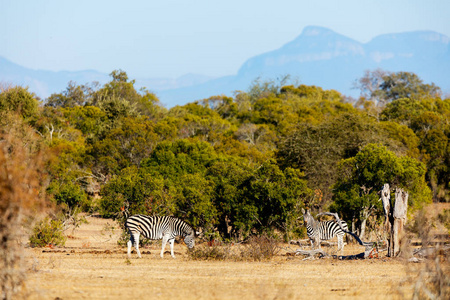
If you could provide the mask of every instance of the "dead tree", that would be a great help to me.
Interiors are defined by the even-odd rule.
[[[391,203],[390,194],[390,189],[389,184],[385,184],[381,192],[381,199],[383,204],[385,216],[385,229],[388,235],[388,256],[393,257],[397,256],[400,252],[400,241],[403,235],[403,229],[406,222],[407,211],[408,197],[408,193],[402,189],[396,187],[395,196],[395,200],[393,204]]]

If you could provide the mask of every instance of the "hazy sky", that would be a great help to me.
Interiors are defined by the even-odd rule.
[[[450,36],[450,0],[444,0],[319,0],[311,1],[291,0],[256,1],[234,0],[223,1],[205,0],[129,0],[125,1],[105,0],[0,0],[0,55],[27,68],[58,71],[94,69],[106,73],[116,69],[125,70],[131,78],[177,77],[189,73],[203,74],[212,76],[233,75],[248,58],[277,48],[299,36],[305,26],[314,25],[326,27],[361,42],[367,42],[379,34],[419,30],[432,30]]]

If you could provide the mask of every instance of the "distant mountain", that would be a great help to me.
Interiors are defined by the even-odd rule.
[[[445,93],[450,93],[450,40],[447,36],[431,31],[420,31],[381,35],[364,44],[322,27],[311,26],[305,28],[300,36],[276,50],[253,57],[246,61],[235,76],[230,76],[210,81],[201,85],[175,90],[164,91],[159,94],[161,99],[171,106],[207,97],[212,95],[225,94],[230,95],[233,90],[246,89],[255,78],[268,79],[274,79],[288,75],[304,84],[321,86],[326,89],[335,89],[344,94],[357,97],[360,93],[352,88],[354,82],[363,76],[365,70],[373,70],[377,68],[393,72],[403,71],[414,72],[427,83],[435,82]]]
[[[28,86],[30,91],[44,99],[54,93],[59,93],[65,90],[69,82],[73,81],[79,84],[98,82],[103,85],[111,80],[109,75],[94,70],[76,71],[62,71],[58,72],[39,70],[34,70],[23,67],[12,62],[0,56],[0,82],[17,85]],[[161,91],[169,89],[174,89],[197,85],[213,79],[213,77],[193,74],[187,74],[175,79],[169,78],[136,79],[136,88],[146,87],[150,90],[155,91]]]
[[[62,92],[67,86],[69,81],[73,81],[82,84],[89,83],[95,81],[102,83],[106,83],[110,79],[108,75],[91,70],[72,72],[64,71],[58,72],[39,70],[33,70],[18,65],[0,56],[0,82],[17,85],[28,86],[30,91],[42,98],[47,98],[50,94]]]
[[[435,82],[445,93],[450,93],[450,40],[447,36],[431,31],[420,31],[380,35],[366,43],[361,43],[323,27],[309,26],[295,39],[276,50],[252,57],[244,63],[235,75],[212,79],[204,76],[192,75],[175,79],[136,79],[136,86],[145,86],[157,93],[162,103],[170,107],[221,94],[232,95],[233,91],[247,89],[256,78],[267,79],[274,79],[288,75],[304,84],[321,86],[326,89],[335,89],[346,95],[358,96],[358,91],[352,89],[353,83],[363,75],[365,70],[373,70],[377,68],[393,72],[403,71],[414,72],[427,83]],[[94,71],[67,72],[34,71],[13,64],[0,57],[0,81],[19,83],[30,86],[30,90],[42,95],[64,90],[69,79],[81,84],[96,80],[102,83],[109,81],[108,76]]]

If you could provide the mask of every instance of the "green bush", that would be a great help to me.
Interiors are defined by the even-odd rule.
[[[59,205],[64,204],[71,208],[78,206],[86,205],[87,201],[87,196],[80,186],[71,182],[64,184],[58,189],[54,195],[55,202]]]
[[[33,229],[33,233],[30,237],[30,246],[35,247],[44,247],[48,245],[55,246],[64,246],[66,241],[66,237],[63,232],[63,226],[62,221],[58,220],[50,220],[47,216],[45,219],[36,225]]]

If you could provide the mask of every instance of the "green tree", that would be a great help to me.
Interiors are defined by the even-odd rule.
[[[448,166],[450,165],[450,152],[448,132],[450,131],[450,99],[441,100],[440,98],[435,98],[413,99],[404,98],[389,103],[380,115],[380,119],[404,124],[413,130],[419,140],[418,147],[420,154],[416,156],[420,158],[423,162],[427,164],[427,173],[426,177],[433,192],[433,199],[436,201],[448,201],[450,198],[450,178]]]
[[[110,181],[102,187],[101,192],[102,197],[100,201],[100,207],[102,215],[106,217],[119,217],[120,220],[124,221],[119,214],[121,207],[128,206],[130,214],[165,215],[170,215],[175,213],[175,207],[171,197],[165,187],[163,177],[156,175],[149,176],[145,171],[134,166],[123,169],[121,173],[112,177]]]
[[[179,186],[179,196],[176,202],[177,212],[184,219],[189,220],[190,224],[196,228],[202,227],[205,233],[212,233],[217,222],[217,210],[213,203],[214,197],[214,186],[212,182],[206,178],[200,173],[193,173],[182,175],[177,183]]]
[[[310,192],[303,177],[305,176],[298,170],[290,168],[283,170],[279,168],[274,160],[269,160],[253,172],[251,176],[245,180],[241,186],[243,203],[247,203],[244,209],[244,219],[240,220],[242,225],[246,225],[244,228],[248,230],[253,228],[261,232],[276,229],[284,231],[300,216],[299,210],[302,206],[302,204]]]
[[[78,106],[83,106],[88,104],[92,102],[92,97],[94,93],[98,86],[98,84],[94,83],[91,85],[76,85],[76,82],[70,81],[65,91],[61,92],[63,93],[53,94],[47,98],[45,105],[53,107],[62,107],[66,108]]]
[[[70,108],[66,108],[62,110],[64,116],[72,126],[79,130],[84,134],[86,138],[92,142],[97,140],[103,137],[107,129],[107,119],[106,112],[97,107],[93,106],[75,106]]]
[[[413,207],[419,207],[431,200],[431,193],[425,182],[425,176],[426,168],[424,164],[412,158],[406,156],[398,157],[384,146],[373,144],[369,144],[353,157],[342,160],[339,164],[337,181],[333,188],[335,192],[333,199],[332,209],[342,215],[344,220],[351,221],[353,226],[357,225],[360,233],[361,238],[364,234],[367,220],[373,215],[379,217],[383,214],[383,209],[378,194],[384,184],[389,183],[393,188],[398,187],[407,190],[410,194],[409,201],[409,205]]]
[[[0,91],[0,112],[5,111],[13,111],[21,116],[28,122],[35,122],[38,115],[38,110],[39,102],[34,94],[29,92],[27,88],[18,86],[14,87],[11,87],[4,90]]]
[[[410,72],[399,72],[395,73],[388,73],[381,77],[383,80],[378,89],[372,92],[372,96],[380,98],[387,102],[403,98],[409,98],[418,99],[428,97],[434,98],[441,96],[441,90],[434,83],[426,84],[415,74]]]
[[[283,140],[279,143],[277,157],[281,166],[298,168],[305,173],[311,188],[320,189],[323,193],[323,199],[324,203],[316,203],[322,206],[331,200],[332,192],[331,187],[338,178],[337,169],[337,165],[340,160],[354,156],[366,145],[372,142],[378,142],[383,141],[384,137],[380,135],[380,130],[375,120],[362,114],[342,114],[337,117],[326,121],[319,125],[299,124],[295,130]]]

